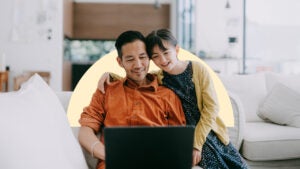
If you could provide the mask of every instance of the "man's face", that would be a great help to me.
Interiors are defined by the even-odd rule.
[[[142,85],[146,83],[146,74],[148,73],[149,67],[149,58],[147,54],[146,49],[144,42],[140,41],[141,40],[136,40],[136,41],[123,45],[121,49],[122,51],[122,60],[119,56],[117,59],[119,65],[125,69],[127,78],[128,78],[134,81],[139,85]]]

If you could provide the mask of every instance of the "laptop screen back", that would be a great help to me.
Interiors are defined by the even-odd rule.
[[[177,169],[191,169],[192,165],[192,156],[194,132],[194,127],[180,126],[173,127],[168,127],[119,127],[105,128],[104,131],[106,162],[106,169]]]

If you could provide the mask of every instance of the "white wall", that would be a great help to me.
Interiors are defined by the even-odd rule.
[[[1,0],[0,3],[0,54],[5,53],[6,55],[6,63],[10,68],[10,74],[9,89],[13,90],[13,78],[18,75],[27,70],[44,71],[50,71],[51,75],[50,84],[51,88],[58,91],[62,89],[62,72],[63,50],[63,11],[63,0],[29,0],[25,1],[21,0]],[[52,40],[47,40],[48,33],[47,32],[48,28],[52,30]],[[37,12],[47,11],[46,15],[40,15],[40,18],[37,17]],[[43,16],[47,16],[47,21],[43,20]]]
[[[298,18],[300,15],[300,0],[263,0],[265,1],[257,0],[249,0],[247,3],[246,17],[247,15],[246,48],[246,69],[247,73],[254,73],[258,71],[258,69],[269,69],[276,72],[291,74],[300,73],[300,21]]]
[[[248,21],[254,22],[258,24],[268,25],[293,26],[300,26],[300,20],[298,19],[300,11],[300,1],[298,0],[262,0],[250,0],[246,2],[247,8],[247,13],[246,13]]]
[[[241,58],[243,50],[242,51],[243,31],[243,1],[239,0],[230,0],[230,8],[226,9],[225,7],[227,0],[197,0],[196,3],[196,52],[202,50],[206,52],[208,56],[215,57],[221,57],[226,54],[230,53],[230,57],[234,57]],[[236,43],[234,47],[228,48],[228,36],[234,36],[238,38],[238,43]],[[230,52],[227,50],[231,50]]]

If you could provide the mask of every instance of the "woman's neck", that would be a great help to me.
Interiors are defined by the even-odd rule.
[[[187,61],[182,61],[178,60],[178,61],[174,68],[169,72],[167,73],[174,75],[180,74],[185,71],[185,70],[187,67],[189,62]]]

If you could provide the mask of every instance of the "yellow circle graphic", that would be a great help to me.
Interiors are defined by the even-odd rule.
[[[92,65],[86,72],[82,77],[76,86],[70,100],[68,109],[67,113],[69,122],[72,127],[80,126],[78,121],[82,112],[84,107],[88,106],[92,97],[93,93],[97,90],[98,81],[102,74],[106,72],[112,72],[125,77],[125,71],[118,64],[116,60],[117,54],[116,49],[104,56]],[[218,99],[220,107],[219,114],[221,118],[228,127],[234,127],[234,119],[233,112],[230,100],[226,90],[223,85],[221,81],[216,74],[206,63],[196,56],[189,52],[181,48],[177,57],[181,60],[192,60],[197,61],[203,64],[208,70],[213,79],[214,85],[216,89]],[[153,70],[157,70],[159,69],[152,61],[150,63],[149,73]]]

